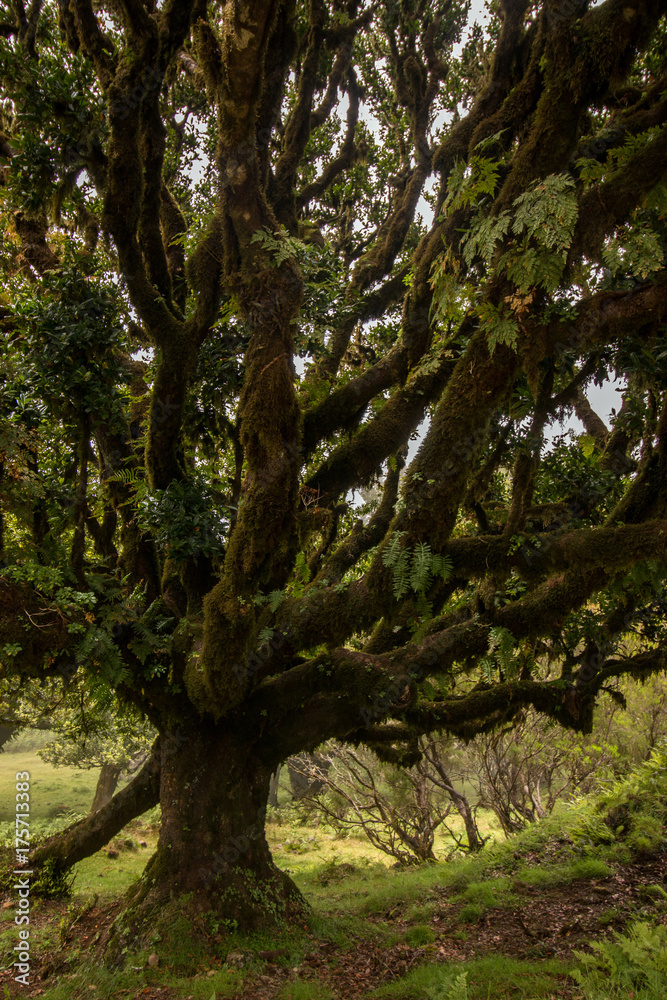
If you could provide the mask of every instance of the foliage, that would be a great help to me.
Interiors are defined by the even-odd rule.
[[[393,591],[395,599],[400,600],[410,589],[417,595],[424,596],[432,583],[434,578],[438,576],[445,580],[450,576],[452,568],[451,558],[432,552],[429,545],[425,543],[419,543],[412,551],[401,546],[401,538],[404,533],[398,532],[391,539],[383,554],[383,565],[392,568],[394,583]]]
[[[142,760],[146,755],[153,741],[155,734],[151,727],[131,713],[123,712],[79,712],[70,710],[59,712],[53,723],[52,738],[38,753],[42,759],[57,766],[72,766],[83,769],[100,767],[104,764],[114,764],[125,770],[133,760]]]
[[[585,989],[587,996],[594,991],[611,986],[615,996],[627,995],[626,990],[646,985],[657,998],[667,985],[667,928],[660,924],[652,926],[644,922],[636,922],[628,927],[627,933],[615,933],[613,941],[592,942],[593,955],[577,953],[581,967],[573,970],[572,975],[576,982]]]
[[[32,884],[36,895],[46,899],[56,899],[71,896],[75,876],[58,869],[55,862],[48,858],[43,867],[39,872]]]
[[[600,711],[593,733],[588,737],[565,732],[531,712],[511,728],[481,735],[459,751],[459,758],[454,765],[454,774],[472,783],[481,804],[494,811],[506,835],[515,833],[526,825],[550,814],[559,802],[571,800],[574,795],[587,793],[598,786],[608,777],[625,766],[610,731],[619,712],[612,709],[606,718]]]
[[[169,550],[170,556],[177,562],[220,556],[224,551],[224,541],[229,528],[231,510],[218,492],[196,478],[186,483],[171,483],[166,490],[157,490],[141,496],[138,505],[138,523],[146,530],[152,532],[157,546],[164,550]]]
[[[218,861],[228,842],[210,843],[203,859],[180,843],[198,803],[220,813],[211,826],[241,845],[261,826],[271,773],[283,761],[328,740],[353,742],[364,770],[366,753],[419,767],[415,747],[442,732],[462,745],[482,733],[519,776],[529,771],[510,741],[532,711],[585,738],[601,695],[624,698],[624,678],[646,679],[665,669],[666,445],[664,11],[653,0],[634,10],[608,0],[583,12],[572,5],[531,4],[523,14],[493,2],[486,26],[468,24],[468,5],[434,0],[344,5],[264,1],[229,4],[5,4],[0,41],[0,686],[10,724],[49,716],[61,699],[80,697],[80,719],[62,724],[78,743],[135,726],[158,733],[162,789],[173,788],[153,880],[137,894],[137,947],[154,908],[200,879],[191,866],[203,865],[211,876],[197,905],[275,917],[299,899],[259,838],[254,852],[235,848],[240,873]],[[552,771],[536,741],[526,800],[511,792],[510,827],[550,807],[564,771],[572,788],[589,750],[556,747],[546,730],[540,737],[561,763]],[[590,388],[616,382],[618,409],[606,423],[589,405]],[[395,813],[397,844],[413,824],[427,856],[430,819]],[[659,835],[657,815],[635,823],[633,849],[648,850]],[[585,434],[555,437],[563,420],[580,420]],[[126,913],[109,940],[122,951]],[[450,808],[449,770],[436,809]],[[589,758],[613,764],[602,741]],[[372,490],[368,507],[354,508],[360,490]]]

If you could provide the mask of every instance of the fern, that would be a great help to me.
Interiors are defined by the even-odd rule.
[[[519,329],[519,325],[516,318],[489,302],[485,302],[480,305],[477,311],[483,329],[485,329],[489,351],[492,355],[496,346],[502,344],[515,350]]]
[[[384,565],[393,569],[394,587],[394,595],[397,600],[404,596],[410,588],[418,597],[423,598],[435,575],[446,581],[452,572],[453,564],[450,557],[432,553],[428,543],[418,543],[412,551],[402,546],[401,540],[406,532],[395,532],[383,552],[382,560]]]
[[[468,989],[467,972],[463,972],[453,980],[449,979],[445,982],[441,982],[434,988],[428,988],[427,993],[430,1000],[468,1000]]]
[[[660,270],[664,262],[664,253],[658,235],[644,226],[635,225],[627,227],[619,238],[615,237],[609,239],[602,253],[604,262],[613,274],[626,272],[643,280],[656,271]]]
[[[429,545],[425,543],[418,543],[412,555],[409,580],[412,590],[416,593],[423,593],[427,590],[432,578],[432,553]]]
[[[594,942],[590,945],[596,954],[591,955],[575,952],[582,968],[572,970],[571,975],[585,989],[594,989],[611,985],[623,988],[646,985],[663,992],[667,986],[667,927],[662,925],[652,926],[645,922],[637,922],[628,926],[628,934],[616,933],[613,941]]]
[[[311,574],[305,554],[302,552],[298,552],[296,560],[296,569],[298,577],[304,584],[309,582]]]
[[[494,195],[498,182],[500,163],[485,157],[476,156],[471,159],[469,167],[462,161],[458,161],[452,171],[448,185],[448,196],[444,207],[447,212],[470,204],[475,206],[486,195]]]
[[[518,676],[519,670],[524,658],[517,648],[517,642],[511,632],[501,627],[490,628],[487,656],[482,659],[480,664],[484,675],[487,680],[492,681],[496,666],[505,680],[514,680]]]
[[[504,212],[497,216],[482,218],[472,227],[469,234],[461,243],[464,262],[469,266],[477,255],[481,257],[488,266],[491,262],[497,245],[501,238],[506,235],[510,225],[510,213]]]
[[[392,536],[383,553],[382,560],[384,566],[391,567],[395,564],[403,550],[401,544],[401,540],[406,532],[395,532]]]
[[[306,248],[302,241],[288,235],[283,229],[273,233],[267,229],[262,229],[254,232],[251,242],[260,243],[265,250],[270,253],[273,258],[273,266],[278,267],[282,264],[297,257],[298,252]]]
[[[397,600],[401,598],[407,593],[409,586],[408,553],[403,550],[393,568],[394,584],[394,595]]]
[[[578,215],[577,199],[574,182],[569,176],[561,174],[553,174],[535,183],[532,189],[521,194],[513,203],[514,207],[512,230],[517,235],[525,234],[528,239],[534,239],[537,244],[564,254],[569,247]]]
[[[453,562],[450,556],[443,556],[437,553],[431,556],[431,569],[434,576],[440,576],[445,582],[450,577],[453,570]]]
[[[270,610],[274,613],[280,605],[285,599],[285,593],[281,590],[275,590],[270,593],[268,598]]]
[[[124,468],[119,470],[106,478],[106,482],[118,482],[126,486],[130,486],[141,482],[141,478],[137,469],[128,469]]]
[[[485,657],[480,660],[480,665],[484,678],[490,683],[493,681],[496,668],[496,664],[493,658],[489,657]]]
[[[396,531],[384,551],[382,557],[383,565],[393,568],[393,588],[394,596],[398,600],[407,592],[409,584],[408,561],[408,554],[401,544],[401,540],[405,533]]]

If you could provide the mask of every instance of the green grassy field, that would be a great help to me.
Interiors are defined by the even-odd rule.
[[[13,819],[15,812],[15,774],[19,771],[27,771],[30,775],[30,794],[31,818],[36,821],[49,821],[70,812],[87,813],[92,802],[99,772],[95,770],[79,770],[69,767],[54,768],[34,753],[0,753],[0,823],[6,823]]]
[[[35,751],[0,753],[0,836],[12,837],[15,794],[15,775],[18,770],[30,773],[31,830],[33,835],[47,835],[65,827],[74,818],[87,813],[92,802],[99,773],[98,769],[80,770],[69,767],[56,767],[42,760]],[[276,820],[267,824],[267,837],[278,865],[296,873],[338,860],[349,863],[393,865],[395,860],[372,846],[365,837],[339,836],[326,827],[299,824],[294,810],[288,808],[284,818],[278,810],[272,814]],[[149,825],[140,822],[132,829],[135,840],[144,840],[148,846],[134,851],[121,851],[119,857],[112,862],[102,852],[76,866],[76,892],[83,895],[102,891],[106,893],[124,891],[141,873],[155,843],[156,835]],[[494,839],[502,839],[502,834],[494,815],[489,811],[481,811],[479,824],[481,833]],[[437,857],[446,857],[455,846],[449,834],[436,834],[434,850]],[[458,816],[452,816],[450,825],[458,835],[464,831]],[[286,781],[280,792],[280,802],[288,802],[291,796]]]

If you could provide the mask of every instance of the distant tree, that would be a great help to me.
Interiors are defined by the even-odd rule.
[[[65,863],[103,837],[159,784],[163,823],[156,853],[109,936],[108,955],[141,943],[179,910],[215,912],[245,928],[303,915],[304,901],[291,879],[275,867],[262,830],[271,777],[279,763],[332,737],[370,748],[385,760],[410,762],[419,735],[442,731],[464,738],[507,724],[528,706],[576,730],[589,730],[599,690],[665,667],[667,281],[665,273],[667,133],[665,1],[493,0],[487,29],[473,27],[459,48],[469,8],[439,0],[330,0],[38,2],[3,4],[0,35],[1,380],[0,385],[0,647],[3,687],[10,697],[27,678],[104,683],[147,718],[160,735],[145,769],[90,823],[31,856]],[[621,393],[611,429],[592,411],[586,389],[616,375]],[[559,420],[576,412],[586,435],[548,442]],[[349,501],[351,491],[377,484],[382,498],[361,513]],[[408,445],[421,434],[419,449],[405,469]]]
[[[311,790],[305,789],[301,799],[307,799],[339,830],[356,830],[364,834],[373,846],[404,864],[435,860],[433,849],[436,831],[451,809],[451,803],[436,802],[433,785],[424,773],[423,763],[393,776],[396,781],[401,779],[402,789],[388,787],[389,776],[372,753],[330,743],[322,755],[328,764],[325,771],[319,763],[305,759],[300,762],[305,783],[311,785]]]
[[[321,748],[316,756],[302,755],[294,760],[293,766],[302,776],[303,789],[299,798],[307,801],[338,830],[359,830],[377,848],[404,864],[436,860],[434,846],[436,833],[454,808],[463,819],[467,840],[446,826],[457,845],[473,852],[480,849],[484,842],[476,823],[475,814],[462,789],[454,786],[447,772],[442,745],[432,739],[420,738],[412,766],[399,768],[389,764],[382,764],[372,752],[354,749],[332,741]]]
[[[329,764],[328,758],[318,754],[299,754],[286,761],[293,798],[297,800],[305,796],[309,796],[321,790],[324,786],[324,781]]]
[[[621,685],[620,692],[624,699],[625,711],[615,713],[609,732],[609,738],[618,748],[620,766],[626,769],[649,759],[651,755],[652,750],[667,739],[667,677],[663,674],[645,677],[640,683],[626,682]]]
[[[124,771],[131,776],[146,762],[156,735],[154,729],[136,713],[118,712],[116,706],[96,710],[90,705],[85,710],[80,701],[78,705],[69,704],[66,711],[61,710],[51,721],[51,730],[55,735],[37,755],[55,766],[69,766],[85,770],[99,767],[100,773],[90,812],[95,813],[110,800]]]
[[[465,749],[463,771],[475,790],[478,804],[494,812],[504,832],[508,836],[549,815],[558,803],[592,790],[599,782],[615,773],[619,764],[619,753],[609,734],[614,712],[600,721],[591,738],[562,730],[531,711],[513,727],[479,735]]]

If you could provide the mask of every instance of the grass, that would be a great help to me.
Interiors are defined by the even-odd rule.
[[[110,859],[104,851],[100,851],[76,865],[74,870],[76,875],[75,892],[78,896],[89,896],[97,893],[102,898],[117,897],[126,891],[140,876],[155,848],[157,841],[157,831],[153,828],[135,822],[126,828],[121,836],[129,835],[138,844],[135,850],[121,848],[117,858]],[[121,847],[120,837],[111,843]],[[146,847],[138,846],[141,841],[146,842]]]
[[[496,997],[537,998],[558,995],[570,966],[550,959],[529,962],[494,953],[454,965],[432,961],[444,925],[434,920],[443,904],[454,904],[454,917],[448,933],[452,940],[474,939],[476,923],[493,909],[522,905],[522,888],[559,889],[579,880],[602,880],[609,875],[622,850],[640,861],[647,844],[664,843],[667,782],[663,768],[615,785],[594,801],[580,801],[506,842],[492,844],[477,856],[409,869],[389,868],[390,860],[356,837],[337,838],[328,828],[304,826],[282,816],[268,825],[268,836],[278,865],[287,869],[314,909],[307,927],[245,936],[207,925],[205,934],[195,933],[186,919],[170,928],[169,939],[150,944],[161,958],[159,968],[147,968],[148,953],[130,956],[127,969],[113,972],[95,966],[83,969],[81,953],[70,952],[70,965],[57,984],[46,987],[43,1000],[105,996],[159,984],[194,1000],[242,996],[244,979],[267,969],[260,952],[276,952],[275,966],[296,969],[318,942],[331,942],[334,958],[367,946],[425,948],[421,962],[396,981],[370,992],[365,1000],[489,1000]],[[136,820],[118,839],[144,840],[147,846],[121,850],[114,860],[104,850],[77,866],[73,912],[99,893],[104,901],[117,898],[140,875],[155,845],[156,828]],[[64,769],[54,769],[31,754],[0,755],[0,790],[11,787],[15,771],[34,768],[34,809],[57,797],[49,786],[52,778],[60,791]],[[333,1000],[326,983],[298,976],[276,987],[275,1000]],[[34,928],[35,953],[55,950],[60,941],[59,917]],[[0,910],[0,960],[7,965],[14,942],[13,910]],[[582,985],[580,996],[586,1000],[615,1000],[618,995],[593,982]],[[647,904],[663,905],[665,890],[657,883],[644,891]],[[79,781],[88,780],[91,797],[97,773],[80,771],[71,777],[72,797]],[[228,968],[223,964],[231,950],[243,953],[243,968]],[[639,983],[635,1000],[657,1000],[657,995]],[[600,931],[617,919],[615,908],[600,915]],[[34,914],[55,912],[53,905],[34,901]]]
[[[495,1000],[509,995],[514,1000],[533,1000],[537,998],[553,996],[553,992],[563,981],[567,974],[567,967],[564,963],[551,960],[540,962],[519,961],[503,956],[494,956],[456,965],[430,964],[418,966],[399,981],[390,984],[372,993],[373,1000],[445,1000],[454,992],[455,981],[465,974],[467,993],[453,993],[464,1000]]]
[[[15,814],[16,772],[27,771],[30,775],[30,788],[31,824],[46,823],[73,813],[80,815],[88,812],[93,801],[98,775],[97,769],[81,770],[71,767],[55,767],[45,762],[34,751],[27,753],[0,753],[0,823],[13,822]]]
[[[610,875],[612,870],[604,860],[591,858],[583,858],[563,863],[556,863],[542,867],[535,868],[525,865],[516,872],[517,878],[528,885],[545,888],[567,884],[579,879],[593,879],[604,878]]]

